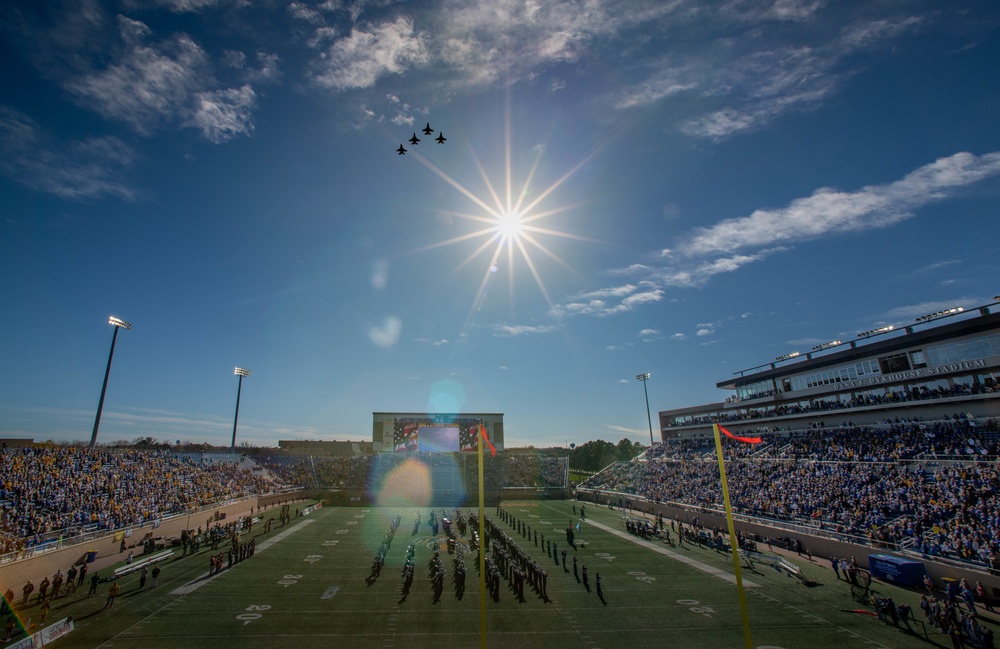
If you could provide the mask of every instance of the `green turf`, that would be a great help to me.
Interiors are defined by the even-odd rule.
[[[206,647],[212,649],[284,647],[309,648],[479,647],[480,643],[478,576],[474,553],[467,554],[468,580],[463,599],[455,598],[450,557],[441,546],[448,573],[443,598],[434,604],[427,566],[435,540],[427,523],[430,508],[326,507],[263,535],[259,527],[252,532],[263,547],[255,556],[212,579],[206,579],[209,553],[164,561],[158,589],[138,590],[138,575],[127,576],[113,609],[104,610],[108,585],[101,585],[99,597],[85,597],[86,587],[53,605],[49,622],[73,615],[77,630],[57,642],[60,647],[108,647]],[[502,588],[500,603],[487,602],[488,646],[524,649],[580,648],[600,649],[745,647],[736,587],[721,578],[595,526],[600,524],[620,532],[621,513],[590,506],[579,539],[587,544],[574,554],[590,568],[591,584],[599,571],[607,604],[577,582],[572,573],[559,568],[531,540],[516,538],[549,572],[547,603],[526,591],[527,601],[518,604],[511,590]],[[746,591],[754,647],[924,647],[929,641],[902,632],[871,617],[840,610],[856,608],[846,583],[835,579],[826,562],[791,557],[818,586],[810,588],[765,566],[743,575],[760,586]],[[506,502],[503,508],[565,548],[565,528],[573,516],[571,501]],[[371,586],[365,585],[372,559],[395,511],[403,515],[380,578]],[[666,548],[714,569],[732,572],[731,558],[701,547]],[[416,555],[417,572],[410,596],[402,603],[400,570],[408,541],[420,537]],[[879,591],[911,604],[919,619],[918,595],[888,585],[876,584]],[[418,510],[424,523],[416,536],[410,536]],[[930,628],[929,640],[942,645],[946,639]],[[177,589],[198,585],[186,595],[173,594]],[[486,514],[496,520],[494,507]]]

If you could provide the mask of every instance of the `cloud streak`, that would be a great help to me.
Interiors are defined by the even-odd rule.
[[[149,26],[138,20],[118,15],[119,44],[109,55],[101,58],[106,64],[77,73],[64,70],[57,72],[63,86],[77,103],[110,120],[126,124],[139,135],[148,136],[158,131],[178,127],[196,128],[209,142],[220,143],[251,134],[254,128],[253,114],[257,106],[257,94],[249,83],[229,87],[216,79],[215,65],[206,51],[189,35],[181,33],[157,40]],[[278,56],[257,51],[258,69],[246,66],[246,57],[239,52],[225,51],[222,57],[225,67],[238,77],[263,81],[275,81],[280,75],[277,68]]]
[[[977,183],[1000,175],[1000,151],[977,155],[967,152],[960,152],[920,167],[894,182],[866,186],[854,191],[822,188],[781,208],[756,210],[747,216],[723,220],[713,226],[696,228],[681,237],[678,244],[651,254],[662,260],[662,264],[639,263],[610,271],[608,275],[634,277],[637,281],[580,293],[553,307],[550,313],[557,317],[580,315],[609,316],[631,311],[642,305],[664,299],[666,288],[695,288],[703,286],[716,275],[738,271],[748,265],[787,250],[793,245],[818,239],[888,227],[910,218],[922,207],[957,196]],[[715,333],[713,328],[701,325],[695,335],[702,337]]]
[[[725,220],[712,227],[696,229],[676,250],[683,256],[692,257],[732,253],[743,249],[806,241],[826,236],[887,227],[913,216],[913,211],[925,205],[952,197],[966,187],[989,177],[1000,174],[1000,151],[979,156],[966,152],[961,152],[926,165],[891,183],[868,186],[853,192],[821,187],[809,197],[797,199],[784,208],[754,211],[750,216]]]
[[[515,337],[529,335],[546,334],[554,331],[558,328],[553,325],[537,325],[533,326],[527,325],[495,325],[494,328],[495,335],[499,337]]]
[[[135,157],[131,147],[121,140],[110,136],[60,142],[46,132],[30,117],[10,107],[0,105],[0,174],[30,189],[55,195],[65,199],[83,201],[100,199],[110,197],[130,201],[136,200],[140,193],[122,178],[125,169],[131,165]]]
[[[405,17],[399,17],[392,21],[352,28],[350,34],[334,42],[321,52],[319,59],[315,61],[312,79],[318,85],[324,88],[341,91],[351,89],[372,87],[381,77],[401,74],[411,68],[425,65],[430,59],[425,41],[426,37],[415,30],[413,21]]]

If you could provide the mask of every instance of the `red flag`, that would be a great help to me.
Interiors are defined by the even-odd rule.
[[[490,441],[487,434],[486,429],[481,422],[479,426],[479,431],[482,437],[490,449],[493,457],[497,456],[496,455],[496,450],[494,446]]]
[[[719,430],[729,437],[741,442],[753,444],[758,444],[762,441],[760,437],[748,437],[738,436],[731,433],[719,424]]]

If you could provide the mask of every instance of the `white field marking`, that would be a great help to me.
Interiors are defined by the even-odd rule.
[[[155,618],[156,614],[170,606],[178,600],[172,600],[155,611],[111,638],[97,647],[100,649],[106,647],[114,647],[113,642],[118,639],[123,637],[126,633],[134,637],[134,630],[148,620]],[[128,640],[132,640],[131,636]]]
[[[315,522],[315,519],[306,519],[284,531],[265,541],[256,545],[256,552],[259,553],[268,548],[304,527]],[[191,593],[199,588],[215,579],[224,573],[219,572],[209,578],[207,575],[198,578],[173,590],[168,594],[183,596]],[[227,572],[233,569],[242,564],[235,564],[231,567],[227,568]]]
[[[736,583],[735,575],[683,555],[653,543],[594,521],[588,521],[589,524],[611,534],[630,541],[676,560],[689,566],[734,584]],[[745,588],[757,588],[761,585],[743,578],[742,583]]]
[[[257,544],[256,549],[257,553],[263,551],[287,537],[296,532],[303,527],[313,523],[317,520],[315,519],[307,519],[261,543]]]

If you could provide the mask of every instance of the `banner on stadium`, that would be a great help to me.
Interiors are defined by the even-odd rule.
[[[71,618],[65,618],[15,643],[8,645],[6,649],[38,649],[71,632],[75,627]]]

